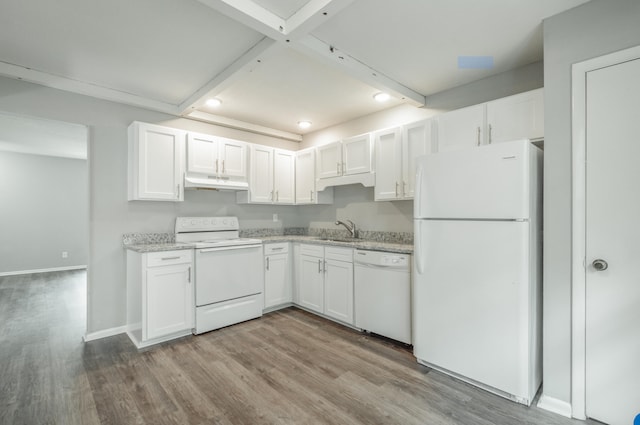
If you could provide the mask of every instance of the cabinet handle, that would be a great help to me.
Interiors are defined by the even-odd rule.
[[[188,283],[191,283],[191,267],[192,266],[188,267]]]
[[[269,271],[270,264],[269,261],[269,257],[266,257],[266,270]]]
[[[219,172],[219,161],[220,160],[216,159],[216,174],[220,173]]]
[[[399,188],[399,184],[396,180],[395,185],[395,195],[397,198],[399,193],[398,186]]]
[[[273,201],[274,199],[274,193],[273,189],[270,193],[270,201]]]
[[[324,260],[323,263],[323,272],[326,274],[327,273],[326,260]]]
[[[312,190],[310,190],[310,201],[313,201],[314,191]]]
[[[180,256],[175,256],[173,257],[162,257],[161,259],[162,261],[175,260],[180,259]]]
[[[490,123],[488,129],[489,135],[488,133],[489,139],[488,143],[491,144],[492,142],[492,126]]]
[[[341,166],[340,162],[337,162],[337,175],[340,175],[341,173]]]
[[[273,251],[279,251],[283,249],[283,247],[275,247],[270,249]]]
[[[176,199],[179,199],[180,195],[180,184],[176,185]]]
[[[226,174],[225,161],[226,160],[222,160],[222,174]]]
[[[403,192],[403,196],[406,196],[407,192],[407,185],[406,181],[403,180],[402,184]]]
[[[319,259],[318,262],[318,273],[321,273],[322,271],[322,260]]]
[[[481,131],[480,127],[477,127],[477,146],[481,146],[480,145],[481,140],[480,142]]]

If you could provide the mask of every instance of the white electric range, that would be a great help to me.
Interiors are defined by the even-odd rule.
[[[175,226],[176,242],[192,243],[196,246],[194,258],[196,312],[194,333],[198,334],[262,316],[263,307],[263,288],[264,276],[262,242],[257,239],[239,238],[239,225],[237,217],[177,217]]]

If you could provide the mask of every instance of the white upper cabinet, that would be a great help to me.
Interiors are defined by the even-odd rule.
[[[243,142],[197,133],[188,133],[187,140],[187,171],[191,173],[199,173],[222,178],[232,178],[240,180],[245,180],[247,175],[246,168],[246,144]]]
[[[182,182],[184,167],[184,146],[186,135],[185,131],[139,122],[133,122],[129,127],[129,160],[128,171],[129,177],[128,200],[182,201],[184,196]]]
[[[485,120],[485,105],[481,104],[452,111],[438,116],[437,121],[437,134],[438,152],[456,150],[479,146],[483,143]]]
[[[521,139],[542,139],[544,136],[544,109],[543,88],[500,99],[487,103],[487,143],[496,143]]]
[[[441,152],[467,148],[481,145],[523,139],[537,140],[544,138],[544,110],[543,89],[537,89],[482,104],[456,110],[440,115],[437,119],[437,151]]]
[[[316,148],[318,177],[319,179],[335,177],[342,175],[342,142],[336,142],[325,145]]]
[[[323,190],[328,187],[333,186],[358,183],[369,187],[374,185],[374,176],[372,166],[372,133],[368,133],[318,147],[316,149],[316,159],[317,179],[316,186],[317,190]]]
[[[342,175],[350,175],[364,173],[369,173],[372,171],[371,140],[371,135],[369,134],[362,135],[343,140]]]
[[[378,132],[374,135],[376,158],[375,165],[376,173],[375,192],[374,190],[375,200],[387,200],[400,199],[402,196],[402,152],[401,129],[399,127]]]
[[[400,127],[381,131],[374,134],[376,158],[376,179],[374,195],[376,201],[412,199],[414,195],[416,163],[416,158],[432,152],[432,126],[433,120],[425,120]]]
[[[239,203],[293,204],[295,200],[295,153],[266,146],[251,144],[250,151],[249,190],[237,192],[236,196]]]
[[[296,193],[295,200],[296,204],[331,204],[333,201],[333,188],[328,188],[319,192],[316,189],[316,163],[315,159],[316,151],[315,147],[302,150],[296,152],[295,169],[295,189]]]
[[[291,204],[295,203],[295,153],[290,151],[275,149],[274,154],[273,174],[274,178],[273,184],[274,190],[274,203],[278,203]]]

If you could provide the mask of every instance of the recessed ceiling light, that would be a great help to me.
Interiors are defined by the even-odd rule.
[[[299,128],[304,129],[306,129],[310,127],[312,123],[309,121],[299,121],[298,124]]]
[[[384,102],[385,102],[390,99],[390,95],[387,93],[382,92],[378,93],[373,96],[376,101],[381,103]]]
[[[217,107],[221,105],[222,103],[223,102],[219,99],[215,98],[211,98],[206,101],[206,105],[210,107]]]

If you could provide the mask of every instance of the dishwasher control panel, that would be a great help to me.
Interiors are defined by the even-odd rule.
[[[409,261],[410,256],[407,254],[399,254],[375,251],[356,250],[355,255],[355,263],[386,267],[409,268]]]

